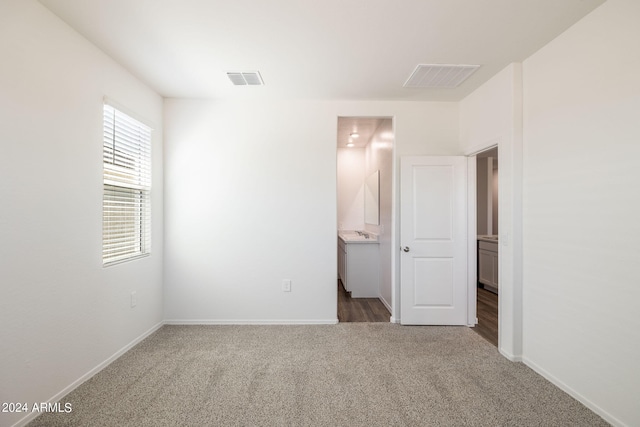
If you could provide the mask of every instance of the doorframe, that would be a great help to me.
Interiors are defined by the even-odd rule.
[[[467,155],[467,207],[468,211],[467,216],[468,223],[467,228],[467,239],[468,253],[467,257],[468,279],[468,293],[467,325],[470,327],[476,326],[478,322],[477,313],[477,233],[477,159],[476,154],[471,155]]]
[[[498,152],[498,160],[500,157],[500,139],[489,141],[481,146],[476,146],[464,155],[468,157],[468,173],[467,177],[468,203],[468,269],[468,326],[473,327],[478,324],[477,311],[477,207],[477,155],[481,153],[492,149],[497,148]],[[498,293],[498,348],[500,348],[500,293]],[[498,253],[499,265],[501,251],[499,248]],[[498,281],[500,281],[500,273],[498,272]],[[500,200],[500,184],[498,190]]]
[[[479,149],[475,147],[473,152],[466,154],[468,161],[467,189],[468,193],[468,265],[468,326],[472,327],[478,324],[477,311],[477,284],[478,280],[477,275],[477,155],[489,150],[496,148],[498,151],[498,160],[500,156],[499,140],[491,142],[491,140],[486,147]],[[498,307],[500,306],[500,295],[498,292]],[[500,335],[500,326],[498,321],[498,335]],[[500,310],[498,309],[498,316],[500,316]],[[497,256],[500,257],[500,249]],[[500,185],[498,191],[500,193]]]
[[[399,161],[397,154],[397,119],[396,114],[389,112],[377,114],[361,114],[351,112],[336,114],[335,118],[336,132],[340,118],[366,118],[390,119],[392,128],[393,138],[391,150],[391,206],[390,225],[389,230],[384,229],[384,233],[389,235],[391,252],[390,256],[391,294],[390,301],[385,301],[380,294],[379,299],[390,313],[390,323],[400,323],[397,317],[399,300],[397,293],[399,292],[397,274],[398,276],[397,267],[399,264],[398,242],[399,224],[397,217],[398,192],[396,187],[398,182],[397,173],[397,165]],[[337,216],[337,202],[336,204],[336,217],[335,230],[339,229],[339,220]],[[336,168],[336,179],[337,181],[337,152],[338,148],[336,144],[335,148]],[[337,183],[336,181],[336,201],[337,201]],[[337,245],[337,234],[336,236],[336,247]],[[335,307],[337,308],[337,297]]]

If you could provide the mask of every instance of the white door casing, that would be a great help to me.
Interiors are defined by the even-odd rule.
[[[401,221],[400,225],[401,247],[401,323],[417,325],[467,325],[467,267],[467,157],[457,156],[426,157],[401,157]]]

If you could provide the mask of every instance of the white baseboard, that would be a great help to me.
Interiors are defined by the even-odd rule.
[[[283,319],[285,320],[279,319],[274,320],[268,319],[173,319],[165,320],[163,324],[170,325],[317,325],[337,324],[339,319],[335,318],[336,319]]]
[[[613,426],[620,427],[627,426],[624,423],[588,399],[559,379],[532,361],[526,358],[522,358],[523,363],[565,392],[580,402]]]
[[[390,304],[383,298],[382,297],[378,297],[378,298],[387,309],[390,312],[388,313],[393,313],[393,311]]]
[[[160,322],[136,338],[116,352],[111,356],[86,373],[49,399],[48,398],[47,403],[54,403],[58,401],[95,375],[136,345],[153,333],[162,327],[164,323]],[[41,414],[40,412],[32,412],[14,424],[12,427],[20,427],[24,426]]]
[[[400,323],[400,319],[396,318],[393,316],[391,316],[390,319],[390,323],[398,323],[398,324]]]
[[[523,360],[522,356],[520,355],[514,355],[503,350],[504,349],[498,348],[499,353],[509,360],[513,362],[522,362]]]

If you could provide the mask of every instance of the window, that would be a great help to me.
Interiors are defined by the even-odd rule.
[[[103,161],[103,266],[150,254],[151,236],[150,194],[151,186],[151,128],[108,104],[104,104]]]

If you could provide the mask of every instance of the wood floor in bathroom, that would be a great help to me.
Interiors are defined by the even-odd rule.
[[[375,298],[351,298],[350,294],[345,291],[340,280],[338,280],[338,318],[339,322],[390,322],[390,313],[379,299]]]

